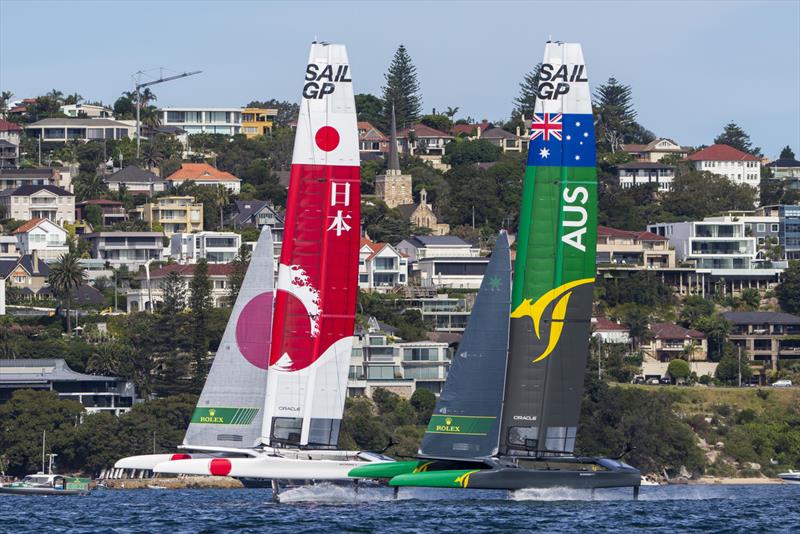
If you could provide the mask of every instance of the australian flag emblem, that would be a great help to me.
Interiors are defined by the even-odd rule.
[[[560,166],[569,167],[573,166],[592,167],[596,166],[596,157],[594,133],[594,126],[591,114],[535,113],[530,128],[530,138],[528,162],[528,166]]]

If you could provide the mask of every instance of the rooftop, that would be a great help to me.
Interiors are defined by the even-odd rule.
[[[164,180],[150,171],[142,169],[136,166],[130,165],[104,178],[105,183],[118,182],[144,183],[161,182]]]
[[[405,128],[397,133],[397,138],[407,138],[410,131],[413,131],[415,136],[418,138],[447,138],[452,140],[453,136],[449,134],[430,127],[424,124],[420,123],[409,128]]]
[[[184,265],[176,264],[168,264],[159,268],[152,270],[150,274],[151,279],[161,278],[165,277],[174,271],[183,277],[189,277],[194,276],[194,271],[198,264],[188,264]],[[221,276],[228,277],[233,271],[233,264],[215,264],[211,263],[207,265],[209,276]],[[145,274],[141,272],[136,278],[140,280],[146,278]]]
[[[23,185],[14,189],[7,189],[0,192],[0,196],[29,196],[38,192],[44,190],[59,196],[74,196],[74,194],[62,188],[51,185]]]
[[[639,161],[636,161],[618,165],[617,168],[622,169],[646,169],[671,170],[675,168],[674,166],[658,163]]]
[[[46,118],[33,123],[26,126],[26,129],[32,129],[46,127],[56,127],[60,126],[75,127],[105,127],[128,128],[127,124],[110,119],[102,118],[95,119],[79,118]]]
[[[406,240],[416,247],[437,246],[460,247],[472,247],[471,244],[458,237],[449,235],[447,236],[412,236]]]
[[[114,377],[91,375],[75,372],[69,367],[64,359],[0,359],[0,383],[62,381],[101,381],[118,380]]]
[[[63,230],[62,228],[48,219],[42,218],[33,218],[28,221],[16,229],[13,233],[16,234],[20,234],[25,233],[37,227],[41,224],[46,221],[54,226],[58,227],[59,229]]]
[[[228,172],[222,171],[206,163],[183,163],[180,168],[168,177],[167,180],[172,181],[201,181],[205,180],[212,181],[240,181],[238,178]]]
[[[650,325],[650,329],[655,339],[705,339],[706,335],[699,331],[682,327],[672,323],[654,323]]]
[[[597,232],[598,237],[615,237],[628,238],[643,241],[668,241],[667,238],[648,231],[628,231],[599,225]]]
[[[4,131],[21,132],[22,128],[16,124],[0,118],[0,131]]]
[[[752,311],[750,312],[723,312],[722,314],[725,319],[735,324],[741,325],[748,324],[769,324],[792,325],[800,325],[800,317],[791,314],[779,312]]]
[[[792,158],[780,158],[766,165],[771,168],[785,168],[800,167],[800,161]]]
[[[716,144],[703,149],[689,156],[688,159],[692,161],[760,161],[759,158],[741,151],[730,146],[722,144]]]

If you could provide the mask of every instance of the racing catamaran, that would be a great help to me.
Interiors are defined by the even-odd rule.
[[[277,495],[277,480],[346,480],[351,469],[366,462],[391,461],[383,455],[364,451],[339,451],[337,446],[344,406],[355,322],[360,226],[360,164],[355,104],[349,63],[344,45],[313,42],[308,60],[295,141],[277,286],[273,291],[272,243],[267,230],[261,236],[183,444],[184,454],[143,456],[123,459],[114,466],[150,469],[157,473],[216,475],[271,479]]]
[[[540,76],[525,176],[513,284],[511,280],[507,238],[500,234],[463,338],[419,449],[420,460],[358,467],[349,474],[354,477],[389,479],[390,486],[407,486],[517,490],[525,488],[567,487],[580,488],[633,487],[636,498],[641,480],[639,471],[616,459],[574,456],[588,346],[595,271],[597,212],[597,188],[594,128],[589,89],[581,46],[576,43],[547,42]]]

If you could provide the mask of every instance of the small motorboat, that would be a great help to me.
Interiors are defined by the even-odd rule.
[[[41,472],[36,474],[27,476],[21,481],[0,485],[0,494],[33,495],[87,495],[90,491],[89,485],[90,479],[85,478],[70,477],[54,474],[46,474]]]
[[[777,474],[779,478],[790,484],[800,484],[800,471],[796,471],[791,469],[787,472]]]

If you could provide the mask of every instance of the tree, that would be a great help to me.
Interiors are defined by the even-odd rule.
[[[103,225],[103,218],[102,209],[98,206],[94,204],[90,204],[85,206],[84,211],[84,216],[85,220],[89,222],[92,226],[95,231],[99,230]]]
[[[222,231],[224,223],[224,208],[230,201],[230,192],[225,186],[221,185],[217,185],[214,189],[214,195],[213,195],[215,203],[219,211],[219,229]]]
[[[50,274],[48,277],[48,282],[58,296],[66,300],[66,313],[67,333],[70,334],[72,330],[71,323],[72,292],[83,284],[87,278],[86,273],[86,269],[79,264],[80,257],[74,252],[69,252],[62,255],[58,261],[50,266]]]
[[[636,122],[636,112],[633,107],[632,100],[632,90],[630,86],[621,84],[612,76],[606,83],[599,86],[594,94],[597,136],[598,144],[606,151],[614,153],[620,151],[620,144],[641,141],[642,133],[639,129],[643,130]]]
[[[410,402],[418,414],[418,423],[426,426],[430,419],[436,403],[436,396],[430,390],[419,388],[414,391],[411,397]]]
[[[737,385],[740,371],[743,383],[751,378],[752,373],[747,356],[743,354],[727,352],[720,360],[716,369],[715,374],[716,378],[728,385]]]
[[[633,343],[634,349],[638,349],[641,343],[647,340],[650,336],[650,331],[649,326],[650,318],[647,309],[642,306],[632,303],[625,303],[616,307],[612,315],[619,319],[622,323],[628,327]]]
[[[381,99],[371,94],[357,94],[355,97],[355,102],[358,120],[370,122],[374,126],[382,125],[382,115],[383,103]],[[388,135],[390,132],[384,132]]]
[[[708,357],[713,361],[720,361],[723,354],[728,335],[732,327],[732,323],[728,321],[721,315],[716,313],[710,316],[700,317],[693,326],[698,330],[706,334],[708,341]]]
[[[529,121],[532,117],[535,109],[535,105],[538,94],[539,74],[543,63],[538,63],[531,72],[527,73],[520,84],[520,92],[514,101],[515,107],[511,118],[520,118],[524,116]]]
[[[493,162],[499,159],[502,151],[499,147],[484,139],[479,139],[472,141],[453,141],[447,144],[445,150],[444,162],[454,166],[459,165],[467,165],[478,162]]]
[[[442,114],[430,114],[420,117],[419,122],[434,129],[447,133],[452,129],[453,125],[452,121],[446,116]]]
[[[758,290],[754,288],[745,288],[741,293],[740,302],[741,300],[741,308],[748,311],[752,310],[756,310],[759,308],[761,300],[760,294]]]
[[[383,114],[380,126],[387,132],[390,125],[393,105],[397,124],[399,128],[408,127],[415,123],[421,111],[422,101],[420,94],[420,87],[417,77],[416,69],[404,45],[401,44],[397,50],[385,76],[386,84],[383,88]]]
[[[787,144],[781,151],[779,157],[781,159],[795,159],[795,154],[791,147]]]
[[[715,306],[713,302],[697,295],[690,295],[684,300],[680,315],[680,322],[685,327],[696,328],[697,323],[701,318],[710,316],[714,314]]]
[[[93,173],[81,173],[76,180],[75,187],[78,199],[82,201],[99,198],[103,194],[109,190],[101,175],[91,172]]]
[[[762,156],[760,147],[753,147],[749,135],[740,127],[735,122],[729,122],[724,128],[723,132],[713,140],[715,144],[725,144],[741,151],[758,157]]]
[[[800,260],[789,261],[789,267],[784,271],[782,281],[776,288],[776,294],[782,310],[788,313],[795,314],[800,314]]]
[[[8,103],[14,95],[11,91],[2,91],[0,94],[0,117],[5,118],[7,113],[8,107]]]
[[[191,341],[191,350],[195,366],[194,373],[194,386],[199,390],[204,382],[207,374],[207,363],[209,347],[209,342],[207,330],[208,315],[212,305],[211,292],[211,282],[208,275],[208,265],[205,258],[201,258],[196,264],[193,278],[190,284],[190,303],[192,328]]]
[[[186,288],[183,281],[177,271],[174,270],[169,272],[164,281],[163,288],[163,302],[161,310],[165,316],[175,316],[185,310],[186,306]]]
[[[674,381],[680,381],[688,378],[691,372],[689,365],[685,360],[681,359],[673,359],[668,366],[667,372]]]
[[[229,302],[232,307],[235,303],[237,298],[245,277],[250,260],[250,248],[243,242],[239,249],[238,253],[233,262],[233,268],[228,278],[229,296]]]
[[[664,209],[674,217],[686,220],[700,220],[715,213],[740,210],[752,210],[756,200],[756,189],[745,184],[733,184],[726,177],[706,172],[692,171],[674,178],[672,190],[665,195],[662,204]]]

